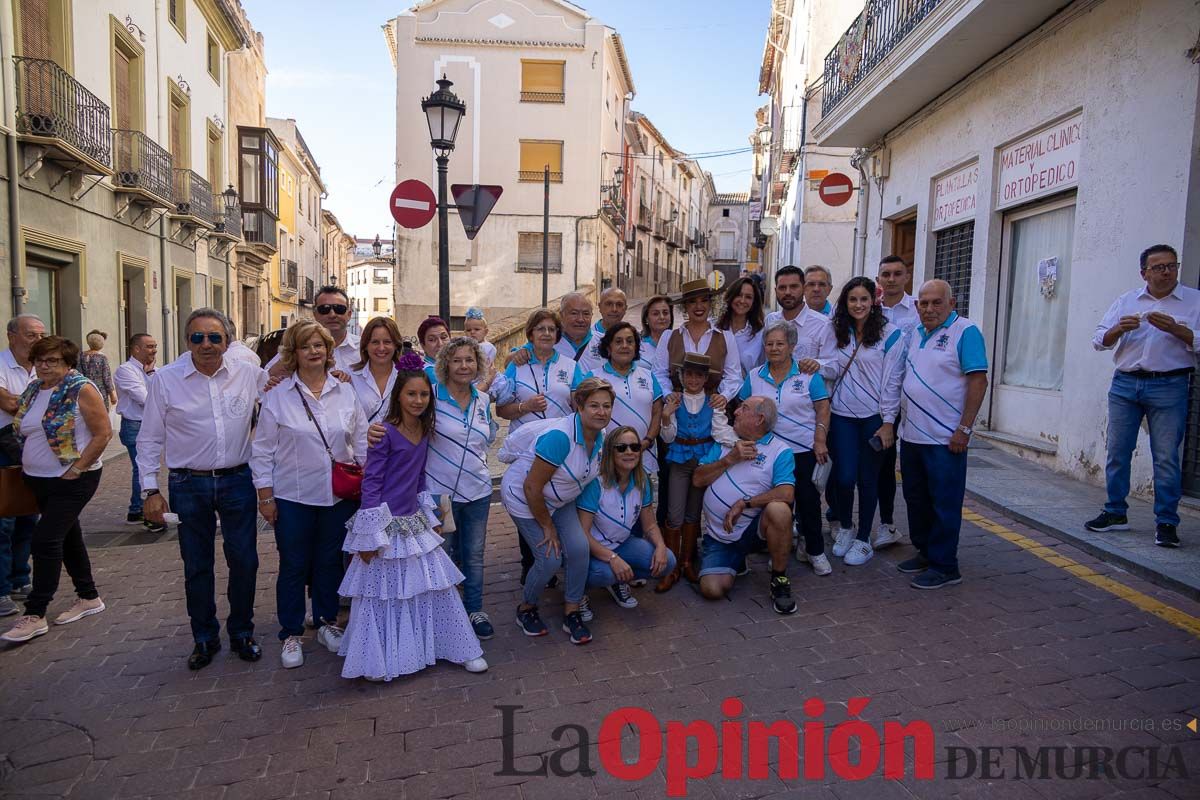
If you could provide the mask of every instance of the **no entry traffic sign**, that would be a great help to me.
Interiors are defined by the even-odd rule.
[[[399,183],[391,194],[389,202],[389,211],[397,223],[403,227],[413,229],[422,227],[430,222],[437,212],[437,201],[433,190],[420,180],[411,179]]]
[[[853,183],[850,177],[841,172],[831,172],[822,179],[818,188],[819,197],[826,204],[830,206],[839,206],[848,202],[851,197],[853,189]]]

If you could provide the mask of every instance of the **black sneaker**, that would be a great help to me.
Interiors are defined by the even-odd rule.
[[[544,636],[548,634],[548,629],[544,623],[540,618],[537,607],[533,606],[527,610],[523,611],[518,607],[516,619],[518,624],[521,627],[526,636],[535,637]]]
[[[786,575],[775,575],[770,582],[770,592],[775,612],[784,615],[796,613],[797,606],[791,594],[790,581]]]
[[[1177,533],[1177,526],[1172,524],[1160,523],[1156,527],[1156,533],[1155,544],[1161,547],[1177,548],[1181,545]]]
[[[155,523],[147,519],[143,521],[143,525],[146,530],[151,533],[160,534],[165,533],[168,529],[167,524]]]
[[[618,583],[605,587],[616,604],[625,609],[631,609],[638,606],[638,600],[634,597],[629,584],[625,583]]]
[[[929,562],[922,556],[919,555],[901,562],[896,567],[899,571],[906,574],[916,574],[921,573],[929,568]]]
[[[131,525],[138,525],[143,523],[144,519],[141,512],[129,512],[126,517],[126,524]]]
[[[481,640],[487,640],[493,638],[495,633],[494,629],[486,612],[478,611],[470,614],[469,618],[476,636]]]
[[[1107,511],[1102,511],[1097,517],[1084,523],[1084,527],[1089,530],[1095,532],[1120,531],[1125,531],[1129,530],[1128,520],[1126,515],[1120,515],[1111,513]]]
[[[910,585],[914,588],[928,590],[938,589],[948,586],[960,584],[962,580],[960,573],[956,571],[952,573],[944,573],[931,568],[926,570],[911,581]]]
[[[590,642],[592,638],[590,631],[586,626],[579,612],[577,611],[566,615],[562,626],[563,632],[568,633],[572,644],[581,645]]]

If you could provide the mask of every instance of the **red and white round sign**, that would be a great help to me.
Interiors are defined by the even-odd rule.
[[[839,206],[848,202],[852,195],[853,185],[851,178],[843,173],[831,172],[819,184],[818,191],[820,199],[829,206]]]
[[[430,222],[437,212],[437,201],[433,190],[421,180],[410,179],[399,183],[391,194],[389,202],[389,211],[397,223],[403,227],[413,229],[422,227]]]

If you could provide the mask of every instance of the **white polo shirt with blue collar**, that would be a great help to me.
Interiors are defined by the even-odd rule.
[[[547,399],[547,409],[543,412],[528,412],[510,422],[510,433],[526,423],[539,419],[559,418],[571,414],[571,393],[585,375],[578,364],[556,350],[546,362],[539,362],[529,346],[530,358],[526,364],[520,366],[510,361],[502,376],[502,388],[495,392],[497,405],[527,401],[540,394]]]
[[[635,364],[624,374],[619,373],[608,361],[602,367],[592,372],[587,376],[602,379],[612,386],[615,394],[611,420],[607,430],[611,431],[618,427],[625,426],[633,427],[638,433],[639,438],[647,438],[654,403],[663,398],[663,392],[657,379],[648,368]],[[643,452],[643,467],[651,474],[657,474],[659,466],[655,446]]]
[[[703,504],[707,535],[721,542],[732,543],[739,540],[751,524],[762,512],[761,508],[748,509],[741,514],[731,533],[724,530],[724,517],[737,500],[759,495],[781,485],[795,485],[795,464],[792,451],[782,439],[771,432],[756,442],[757,454],[754,459],[738,462],[729,468],[706,489]],[[713,463],[724,457],[732,448],[714,442],[707,453],[700,461],[701,465]]]
[[[947,320],[932,331],[927,332],[921,324],[911,329],[904,335],[903,368],[897,369],[889,381],[888,393],[899,393],[903,415],[900,431],[900,440],[915,444],[948,445],[960,422],[965,404],[967,388],[966,375],[988,370],[984,339],[978,327],[967,319],[952,311]]]
[[[492,482],[487,462],[488,447],[494,441],[497,429],[490,410],[490,398],[472,385],[470,401],[465,409],[449,394],[445,385],[437,384],[434,389],[435,413],[435,430],[430,442],[425,474],[429,490],[433,495],[449,495],[452,501],[464,503],[491,496]]]
[[[774,400],[777,408],[777,420],[772,433],[785,442],[792,452],[806,452],[812,450],[817,420],[814,403],[829,398],[825,382],[819,373],[809,375],[801,372],[794,361],[788,373],[782,381],[777,384],[771,374],[769,365],[765,364],[746,378],[738,397],[743,400],[756,396],[767,397]]]
[[[514,518],[533,519],[533,514],[526,501],[523,484],[537,458],[557,468],[543,489],[543,497],[548,510],[552,513],[578,498],[586,486],[599,472],[604,434],[599,432],[590,451],[585,447],[582,425],[578,414],[573,414],[565,418],[546,422],[546,428],[538,435],[530,452],[524,453],[509,467],[502,478],[501,493],[502,501],[506,509]]]
[[[631,478],[623,491],[618,484],[604,487],[602,479],[598,477],[587,485],[577,501],[577,509],[594,514],[591,530],[592,537],[607,549],[614,550],[627,540],[643,509],[653,504],[653,492],[648,478],[639,491]]]

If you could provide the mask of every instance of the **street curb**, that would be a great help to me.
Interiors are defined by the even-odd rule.
[[[982,493],[967,488],[966,495],[984,505],[1043,533],[1070,544],[1107,563],[1113,564],[1155,585],[1178,593],[1195,601],[1200,601],[1200,586],[1182,580],[1166,574],[1154,567],[1120,552],[1103,548],[1073,531],[1058,528],[1006,506]]]

